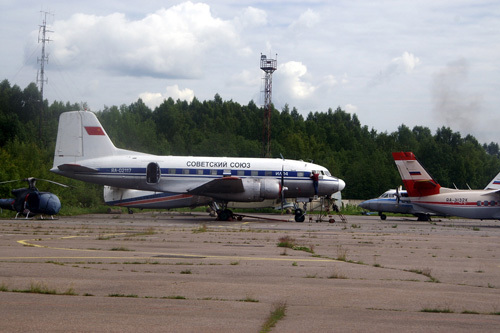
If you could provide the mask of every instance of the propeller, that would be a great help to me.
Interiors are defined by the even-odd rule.
[[[280,184],[281,194],[281,212],[283,215],[284,205],[284,167],[282,164],[281,180]]]
[[[284,191],[288,189],[285,187],[284,186],[284,163],[282,165],[282,169],[280,182],[280,186],[281,204],[281,212],[283,215],[285,200],[285,196]],[[280,155],[283,161],[284,162],[285,160],[282,154],[280,152]]]

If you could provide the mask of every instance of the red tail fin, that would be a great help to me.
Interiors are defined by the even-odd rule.
[[[412,152],[393,152],[392,154],[403,182],[407,190],[410,197],[418,197],[436,194],[440,193],[441,186],[432,178],[418,161]]]

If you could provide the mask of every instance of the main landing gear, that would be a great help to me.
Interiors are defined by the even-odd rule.
[[[300,223],[305,221],[305,217],[307,212],[307,204],[309,200],[307,201],[302,201],[303,203],[303,209],[299,208],[297,203],[294,212],[294,218],[296,222],[300,222]]]
[[[223,203],[220,208],[219,205],[215,202],[214,202],[210,205],[212,209],[212,210],[216,212],[218,221],[231,221],[233,220],[235,216],[231,210],[227,208],[227,203]]]

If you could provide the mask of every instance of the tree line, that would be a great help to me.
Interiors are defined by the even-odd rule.
[[[481,144],[471,135],[463,136],[448,127],[437,128],[434,133],[428,127],[418,126],[410,128],[402,123],[394,133],[380,132],[361,123],[356,114],[351,114],[339,108],[322,111],[311,111],[304,117],[296,108],[287,105],[281,110],[271,109],[271,156],[310,161],[327,167],[332,174],[345,180],[347,185],[343,193],[344,198],[365,199],[377,196],[390,188],[394,188],[402,184],[400,177],[391,155],[392,151],[413,151],[429,172],[442,186],[464,188],[483,188],[500,170],[500,151],[498,143]],[[217,93],[212,100],[201,101],[195,98],[190,102],[169,98],[153,110],[144,104],[141,99],[129,105],[105,107],[95,113],[115,145],[121,148],[162,155],[177,155],[261,157],[263,153],[263,128],[264,110],[251,101],[245,106],[231,100],[225,101]],[[41,137],[39,137],[39,115],[42,108],[40,91],[33,82],[23,90],[5,80],[0,83],[0,181],[30,177],[45,178],[71,184],[76,187],[69,190],[56,188],[52,184],[42,187],[61,195],[63,204],[89,206],[102,202],[102,187],[71,180],[50,173],[54,150],[59,116],[62,112],[82,109],[81,104],[55,101],[49,105],[47,100],[43,101]],[[12,185],[0,185],[0,197],[9,197]]]

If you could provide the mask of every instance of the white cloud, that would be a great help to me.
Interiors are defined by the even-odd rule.
[[[320,15],[314,11],[310,9],[308,9],[300,15],[299,18],[290,25],[290,28],[295,31],[300,31],[304,29],[310,29],[315,27],[320,21]]]
[[[246,7],[235,19],[235,24],[243,28],[249,27],[254,28],[260,26],[265,26],[267,23],[267,13],[263,10],[257,8],[251,7]]]
[[[262,73],[257,73],[257,71],[243,70],[229,78],[228,83],[230,85],[235,85],[249,87],[258,87],[262,78],[262,77],[258,75]]]
[[[80,66],[95,67],[104,70],[111,70],[122,75],[182,78],[194,78],[202,75],[207,53],[212,50],[225,49],[227,53],[231,48],[238,48],[239,40],[232,23],[215,17],[211,13],[209,4],[185,2],[167,9],[161,9],[138,20],[129,20],[123,13],[116,13],[105,16],[75,14],[67,20],[54,22],[51,48],[51,52],[64,67]]]
[[[300,62],[292,61],[288,62],[278,66],[278,70],[281,83],[282,93],[288,96],[292,99],[305,99],[311,96],[311,94],[315,92],[316,87],[309,82],[305,80],[307,72],[307,67]]]
[[[141,98],[146,105],[152,109],[160,105],[162,102],[170,97],[174,100],[180,99],[181,100],[185,100],[189,102],[193,101],[194,95],[194,91],[190,89],[186,88],[181,90],[176,83],[176,85],[168,86],[166,87],[166,91],[164,94],[160,93],[156,93],[146,92],[139,94],[139,98]]]
[[[405,51],[401,57],[394,58],[392,62],[396,64],[399,68],[404,70],[406,73],[410,73],[414,70],[416,66],[420,64],[421,60],[413,55]]]
[[[350,104],[346,104],[344,108],[345,111],[351,113],[356,113],[358,111],[358,107],[354,105]]]
[[[419,58],[409,52],[405,52],[400,56],[392,59],[390,63],[382,70],[369,82],[369,86],[375,86],[384,82],[390,81],[396,76],[400,75],[404,73],[411,74],[414,70],[421,62]]]

